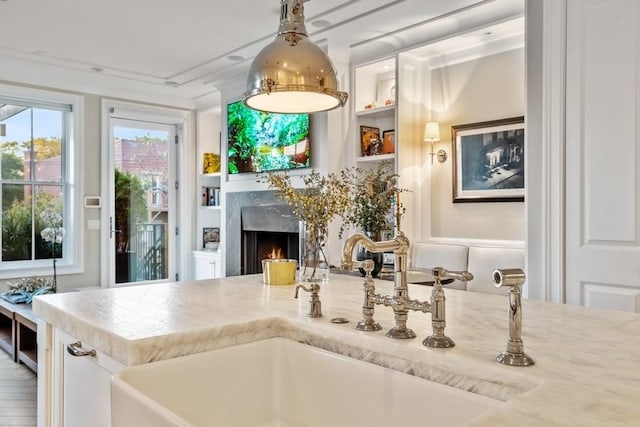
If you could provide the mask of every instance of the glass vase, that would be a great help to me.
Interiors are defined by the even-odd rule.
[[[307,223],[303,223],[302,259],[300,265],[300,279],[302,282],[319,283],[326,283],[329,279],[330,266],[327,260],[326,251],[327,231],[326,227],[319,226]]]
[[[356,257],[358,261],[362,261],[367,259],[371,259],[374,263],[374,268],[372,272],[372,277],[377,278],[383,267],[383,260],[384,256],[382,252],[378,253],[371,252],[360,246]],[[372,240],[372,241],[377,242],[382,240],[380,232],[365,232],[364,234]],[[366,271],[362,268],[359,268],[359,271],[363,277],[366,275]]]

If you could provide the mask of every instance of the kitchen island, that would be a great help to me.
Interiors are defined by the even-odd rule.
[[[323,318],[307,318],[308,294],[302,292],[299,299],[293,299],[295,286],[265,286],[258,275],[188,282],[147,285],[49,295],[36,298],[32,307],[39,318],[39,426],[73,425],[77,412],[65,404],[75,401],[74,387],[59,384],[65,379],[64,355],[66,344],[59,339],[76,340],[98,352],[96,359],[106,371],[98,373],[103,391],[108,394],[108,375],[127,367],[279,336],[305,342],[314,346],[502,401],[501,407],[474,420],[471,425],[485,426],[566,425],[637,425],[640,421],[640,408],[637,403],[640,384],[640,315],[523,300],[523,338],[526,352],[536,364],[527,368],[499,365],[494,358],[505,349],[508,336],[508,298],[456,290],[446,290],[446,334],[455,341],[455,347],[447,349],[425,348],[420,342],[431,333],[431,314],[409,312],[408,326],[416,332],[417,339],[395,340],[384,335],[394,325],[392,309],[376,305],[374,317],[384,328],[377,332],[358,332],[353,327],[361,319],[362,279],[335,274],[320,292]],[[429,286],[409,285],[409,293],[412,299],[428,300],[431,292]],[[376,292],[388,295],[392,293],[392,283],[376,279]],[[336,324],[330,321],[337,317],[347,318],[350,323]],[[80,371],[86,380],[91,380],[93,371]]]

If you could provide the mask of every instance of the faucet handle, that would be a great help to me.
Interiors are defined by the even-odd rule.
[[[364,269],[368,274],[374,270],[375,264],[373,260],[369,259],[366,259],[362,261],[357,261],[343,262],[340,267],[344,270],[350,270],[360,268]]]
[[[319,296],[320,287],[317,283],[313,283],[307,288],[302,284],[298,284],[295,289],[295,294],[294,298],[298,299],[298,293],[299,289],[310,293],[309,306],[309,310],[307,316],[315,318],[316,317],[322,317],[321,308],[321,302]]]
[[[470,272],[466,271],[458,271],[448,270],[442,267],[435,267],[431,270],[431,274],[437,279],[447,278],[451,278],[463,281],[469,281],[473,280],[473,276]]]

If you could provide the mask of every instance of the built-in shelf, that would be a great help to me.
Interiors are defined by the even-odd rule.
[[[395,104],[391,104],[393,105],[384,106],[371,109],[363,110],[358,111],[355,113],[357,117],[363,117],[378,118],[388,116],[395,111]]]
[[[221,208],[221,206],[201,206],[201,209],[216,210],[220,210]]]
[[[200,176],[207,177],[220,177],[221,175],[221,173],[219,172],[214,173],[203,174]]]
[[[389,154],[384,154],[372,156],[363,156],[357,157],[356,161],[359,162],[378,162],[386,160],[391,160],[391,161],[395,160],[395,155],[396,154],[393,153]]]

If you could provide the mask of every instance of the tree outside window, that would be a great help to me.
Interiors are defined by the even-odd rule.
[[[64,148],[66,111],[53,109],[30,107],[23,105],[4,104],[0,98],[0,122],[5,124],[6,134],[0,138],[1,165],[0,176],[2,239],[2,251],[0,262],[23,261],[57,258],[63,258],[63,243],[56,244],[52,251],[51,244],[44,241],[40,232],[49,225],[43,224],[40,214],[46,210],[52,210],[62,216],[64,224],[64,195],[65,183],[63,173],[63,154]]]

